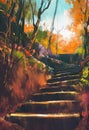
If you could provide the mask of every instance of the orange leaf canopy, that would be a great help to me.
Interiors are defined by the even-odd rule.
[[[5,3],[6,3],[6,0],[0,0],[0,2]]]

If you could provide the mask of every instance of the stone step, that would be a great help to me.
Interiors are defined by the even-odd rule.
[[[59,81],[51,83],[47,83],[47,86],[59,86],[57,85],[61,86],[68,85],[73,85],[77,83],[79,83],[80,79],[73,79],[69,80]]]
[[[6,120],[10,121],[14,123],[16,123],[22,126],[23,127],[27,130],[74,130],[77,126],[80,120],[80,114],[78,113],[71,113],[73,114],[68,113],[64,114],[66,113],[48,114],[38,114],[22,113],[15,113],[13,114],[8,114],[6,118]]]
[[[80,79],[80,75],[65,75],[67,76],[62,76],[54,78],[52,78],[47,81],[49,83],[53,83],[54,82],[67,80],[76,79]]]
[[[76,65],[64,64],[59,65],[59,63],[57,67],[55,65],[54,67],[55,71],[57,69],[66,69],[75,68],[79,68],[80,66],[81,65]]]
[[[77,90],[73,87],[75,86],[70,85],[72,86],[58,86],[46,87],[40,88],[39,92],[40,90],[40,93],[47,92],[52,92],[65,91],[75,91]]]
[[[73,100],[59,100],[57,101],[51,101],[37,102],[31,101],[33,102],[27,102],[25,103],[20,107],[16,110],[16,112],[25,113],[42,113],[40,114],[45,113],[45,114],[50,113],[69,113],[80,112],[81,110],[79,101]]]
[[[82,67],[79,65],[73,65],[67,64],[63,66],[61,66],[60,65],[59,70],[68,69],[80,69]]]
[[[79,73],[81,72],[81,67],[77,67],[79,68],[68,68],[64,69],[66,68],[61,69],[61,67],[59,70],[55,70],[57,71],[53,74],[63,73],[64,71],[66,73],[67,72],[76,73],[74,72]]]
[[[82,76],[78,73],[74,72],[75,73],[67,72],[62,72],[60,73],[59,73],[52,75],[52,78],[62,77],[70,75],[71,76],[77,75]]]
[[[63,91],[59,92],[51,92],[37,93],[33,94],[31,98],[32,101],[48,101],[53,100],[51,101],[56,100],[75,100],[78,95],[78,92],[72,91]]]

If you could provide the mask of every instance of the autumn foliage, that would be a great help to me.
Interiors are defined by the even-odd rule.
[[[26,33],[31,32],[35,29],[34,28],[31,24],[27,24],[24,26],[24,30]]]
[[[29,58],[32,57],[30,50],[27,50],[21,46],[20,46],[16,44],[12,47],[10,43],[9,45],[5,44],[1,39],[0,44],[0,130],[24,130],[24,129],[15,124],[14,124],[7,122],[3,119],[2,118],[8,113],[15,112],[16,108],[26,101],[28,101],[30,98],[31,94],[39,90],[39,88],[45,85],[46,83],[46,75],[45,71],[41,70],[37,65],[38,65],[37,61],[36,61],[33,66],[29,61]],[[27,51],[31,54],[29,55],[27,55],[29,54],[24,52]]]
[[[17,51],[16,48],[13,48],[13,52],[10,47],[6,47],[6,45],[2,45],[1,47],[0,45],[0,80],[1,84],[0,89],[0,116],[4,116],[8,113],[10,112],[14,112],[17,107],[23,102],[29,99],[32,93],[38,90],[38,89],[46,84],[46,77],[45,72],[43,72],[39,69],[37,69],[37,63],[33,63],[35,64],[32,66],[31,65],[29,62],[29,61],[24,52],[24,49],[21,47],[17,47]]]
[[[82,44],[83,42],[84,53],[84,57],[85,57],[87,56],[89,52],[89,48],[88,41],[89,37],[88,32],[89,34],[88,29],[89,31],[88,27],[89,29],[89,1],[87,0],[66,0],[67,3],[72,4],[72,6],[70,10],[70,14],[73,20],[73,24],[74,25],[70,26],[70,30],[71,30],[76,33],[76,34],[80,39],[81,37]]]
[[[66,0],[67,2],[72,4],[73,6],[70,11],[71,14],[74,19],[75,25],[80,24],[82,24],[84,26],[83,24],[87,22],[89,15],[89,4],[88,0],[75,0],[77,1],[73,0]]]
[[[0,2],[4,3],[5,5],[6,1],[7,0],[0,0]]]

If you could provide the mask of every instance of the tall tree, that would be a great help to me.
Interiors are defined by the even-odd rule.
[[[48,49],[51,53],[51,46],[50,48],[51,44],[52,34],[54,30],[54,24],[57,11],[58,4],[58,0],[56,0],[56,4],[54,13],[53,18],[52,25],[51,26],[51,30],[49,38]]]
[[[85,58],[86,56],[89,52],[89,42],[88,41],[89,37],[88,32],[88,28],[87,30],[89,23],[89,4],[88,0],[66,0],[68,3],[73,5],[73,6],[70,11],[70,13],[72,16],[74,20],[74,25],[75,27],[79,27],[79,30],[81,25],[82,29],[82,37],[84,37],[84,43],[83,44],[85,52]]]

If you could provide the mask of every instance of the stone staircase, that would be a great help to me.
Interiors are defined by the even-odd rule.
[[[81,70],[80,66],[72,65],[70,65],[64,68],[56,69],[55,69],[54,73],[52,76],[52,78],[47,81],[47,86],[44,86],[46,87],[40,89],[38,93],[34,93],[31,97],[30,101],[25,103],[14,113],[7,115],[6,120],[8,120],[16,123],[22,126],[28,130],[74,130],[77,126],[80,120],[80,112],[81,110],[80,103],[77,98],[79,93],[74,85],[75,84],[80,81],[80,74]]]

